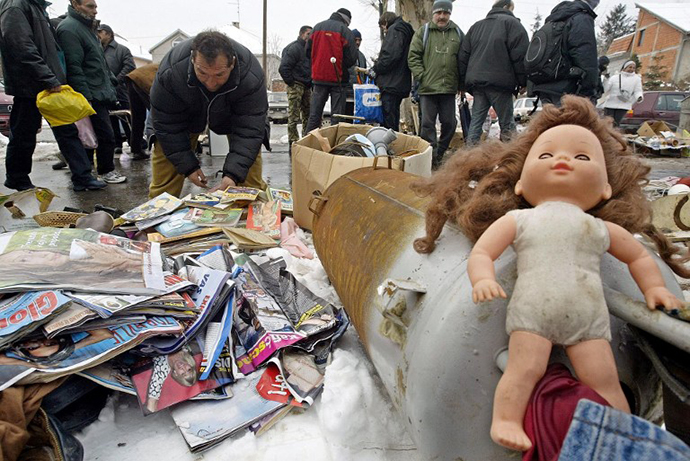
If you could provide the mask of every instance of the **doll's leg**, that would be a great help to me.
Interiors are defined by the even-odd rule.
[[[530,396],[536,384],[544,374],[548,363],[552,346],[550,341],[538,335],[522,331],[515,331],[510,335],[508,360],[506,370],[498,384],[495,392],[491,436],[494,442],[511,449],[521,451],[529,450],[532,444],[525,432],[523,426],[524,416]]]
[[[603,339],[596,339],[582,342],[566,349],[568,355],[578,379],[584,384],[590,387],[609,402],[615,408],[630,413],[630,408],[627,400],[620,385],[616,364],[609,342]]]

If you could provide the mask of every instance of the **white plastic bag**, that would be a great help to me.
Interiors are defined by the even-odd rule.
[[[97,139],[90,117],[87,116],[74,123],[77,128],[79,133],[79,138],[82,144],[85,149],[95,149],[98,147],[98,143]]]

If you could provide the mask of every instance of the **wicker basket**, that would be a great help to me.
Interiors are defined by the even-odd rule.
[[[78,219],[87,215],[84,213],[71,212],[61,211],[47,211],[33,216],[34,220],[42,227],[52,227],[61,228],[68,227],[75,224]]]

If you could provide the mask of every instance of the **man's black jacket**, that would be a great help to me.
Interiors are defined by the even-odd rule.
[[[40,0],[3,0],[0,4],[0,52],[2,56],[5,88],[6,93],[19,97],[35,98],[40,91],[58,86],[66,83],[66,76],[60,57],[61,53],[54,30],[45,12],[46,4]]]
[[[470,28],[463,41],[458,59],[459,75],[461,86],[471,93],[473,89],[489,88],[506,91],[514,92],[518,86],[524,87],[526,83],[524,60],[529,43],[527,33],[521,23],[509,10],[502,8],[492,8],[485,19],[479,21]]]
[[[306,52],[306,40],[299,38],[287,46],[283,49],[279,72],[285,83],[290,86],[297,82],[301,83],[307,87],[311,87],[311,61]]]
[[[376,85],[384,92],[400,95],[407,96],[411,89],[411,74],[407,62],[407,58],[411,41],[415,31],[410,24],[405,21],[400,17],[397,17],[389,27],[382,42],[381,48],[378,59],[373,67],[373,69],[376,74]]]
[[[172,48],[162,60],[151,90],[151,102],[154,130],[166,156],[180,174],[187,176],[199,168],[199,162],[191,148],[190,135],[203,132],[207,126],[216,133],[229,135],[229,152],[224,163],[223,174],[238,183],[244,181],[260,150],[266,131],[268,103],[263,70],[255,56],[245,47],[231,39],[238,58],[227,82],[215,93],[209,93],[196,77],[191,60],[191,50],[192,38]]]

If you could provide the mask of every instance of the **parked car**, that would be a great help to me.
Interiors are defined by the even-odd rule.
[[[688,92],[663,91],[644,91],[644,100],[640,103],[635,103],[622,120],[620,127],[626,132],[635,133],[642,123],[646,121],[662,121],[674,131],[679,125],[681,101],[690,95]]]
[[[534,108],[534,104],[537,99],[536,97],[526,97],[514,100],[514,119],[519,120],[528,115],[532,112]],[[536,112],[542,111],[542,104],[539,99]]]
[[[268,91],[268,98],[269,108],[268,112],[269,120],[275,123],[287,122],[288,116],[288,97],[286,92],[274,92]]]
[[[5,93],[3,84],[0,80],[0,134],[9,137],[9,123],[11,108],[12,110],[13,97]]]

